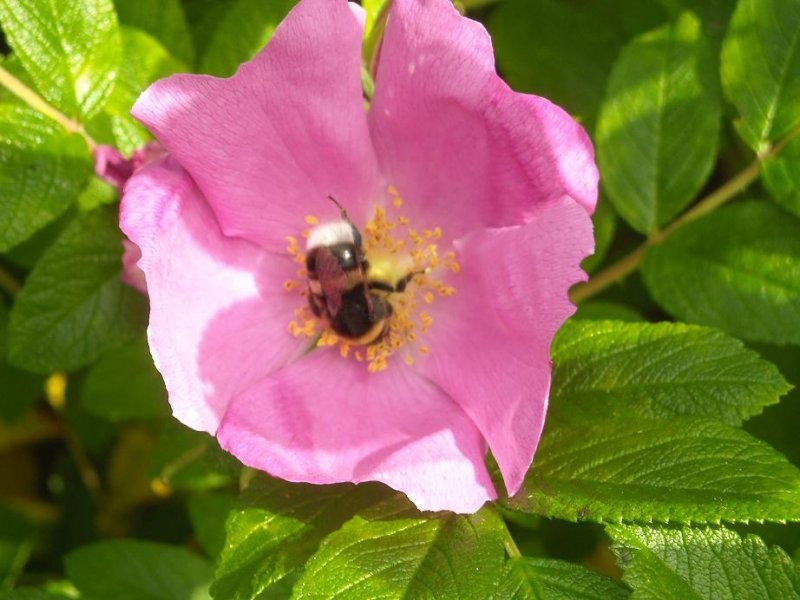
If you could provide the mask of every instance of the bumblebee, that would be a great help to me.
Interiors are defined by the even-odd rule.
[[[388,332],[393,309],[387,298],[388,293],[403,292],[414,273],[409,274],[393,284],[369,278],[369,263],[363,249],[361,234],[349,218],[346,212],[334,198],[328,197],[340,208],[340,220],[316,226],[309,234],[306,255],[306,268],[308,275],[309,306],[316,317],[325,319],[332,330],[339,336],[359,345],[368,345],[380,341]]]

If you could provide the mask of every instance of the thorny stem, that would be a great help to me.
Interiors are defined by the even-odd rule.
[[[60,124],[68,133],[76,133],[82,136],[86,143],[90,151],[93,151],[97,144],[84,130],[83,125],[72,119],[71,119],[48,103],[47,101],[2,67],[0,65],[0,84],[26,103],[27,105]]]
[[[665,228],[650,235],[647,240],[631,252],[594,276],[586,283],[575,286],[570,293],[570,300],[575,304],[587,300],[633,272],[640,266],[648,247],[661,243],[676,230],[687,224],[725,204],[745,189],[758,178],[761,164],[764,160],[776,156],[787,144],[800,135],[800,127],[791,132],[782,140],[761,153],[753,162],[731,179],[699,202]]]

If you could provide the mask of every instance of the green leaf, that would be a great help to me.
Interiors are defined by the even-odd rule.
[[[194,61],[194,49],[182,3],[178,0],[113,0],[121,24],[142,30],[155,38],[172,55],[187,65],[192,65]],[[124,51],[126,58],[137,58],[131,56]]]
[[[218,557],[224,548],[226,535],[225,524],[228,514],[233,510],[236,504],[236,499],[232,496],[224,494],[208,494],[192,495],[188,500],[188,507],[190,519],[198,541],[208,556],[212,558]]]
[[[226,4],[226,10],[221,16],[221,20],[217,23],[200,61],[200,71],[214,75],[223,76],[232,75],[241,63],[251,59],[270,39],[276,27],[294,5],[295,0],[275,0],[268,2],[261,0],[234,0]]]
[[[791,212],[796,216],[800,217],[800,138],[796,138],[787,144],[777,155],[769,157],[762,162],[761,178],[765,186],[771,195],[782,207]]]
[[[112,208],[102,208],[77,217],[44,254],[28,277],[11,312],[9,335],[9,359],[14,365],[36,372],[46,373],[58,369],[73,369],[91,362],[105,352],[131,339],[143,329],[146,315],[144,300],[140,294],[119,281],[122,248],[116,213]]]
[[[504,569],[505,557],[501,522],[494,510],[484,509],[473,515],[448,514],[433,516],[408,509],[408,501],[393,500],[375,508],[367,514],[356,516],[324,540],[319,550],[309,561],[294,589],[294,598],[299,600],[309,598],[455,598],[484,600],[491,596]]]
[[[44,589],[29,587],[24,587],[4,592],[0,591],[0,600],[71,600],[75,597],[50,592]]]
[[[241,466],[231,455],[222,451],[215,439],[206,433],[192,430],[173,420],[167,420],[159,436],[149,470],[150,479],[157,478],[165,485],[173,489],[185,491],[203,491],[231,484],[238,477]]]
[[[166,391],[162,378],[154,366],[146,340],[142,337],[119,348],[104,354],[99,361],[90,368],[83,383],[81,394],[81,403],[86,412],[114,421],[163,417],[169,414]]]
[[[721,110],[721,102],[710,44],[703,34],[700,22],[690,13],[686,13],[673,23],[639,37],[624,48],[610,76],[607,95],[602,105],[597,128],[597,155],[603,186],[619,215],[638,231],[649,234],[667,223],[692,201],[710,174],[716,156]]]
[[[551,99],[579,118],[591,129],[613,62],[626,37],[626,25],[614,21],[633,15],[644,15],[645,22],[632,25],[636,29],[653,27],[664,14],[655,3],[638,3],[629,10],[611,5],[603,7],[597,0],[565,3],[552,0],[504,0],[492,13],[488,24],[499,66],[510,85],[517,90],[539,94]]]
[[[623,580],[633,588],[635,597],[644,599],[679,598],[683,600],[763,600],[790,600],[800,597],[800,576],[798,569],[780,548],[768,548],[760,538],[752,535],[742,538],[736,533],[724,528],[671,528],[657,529],[638,526],[623,527],[615,526],[607,528],[615,543],[613,549],[624,571]]]
[[[65,559],[66,574],[87,600],[97,599],[132,600],[201,600],[209,598],[207,591],[213,568],[207,561],[181,548],[156,543],[133,540],[99,542],[70,552]]]
[[[378,484],[364,484],[355,486],[351,484],[318,486],[307,484],[299,484],[258,476],[242,495],[238,503],[239,509],[231,512],[228,518],[226,544],[218,562],[212,592],[213,596],[221,600],[244,600],[258,597],[273,584],[304,564],[315,551],[324,537],[338,528],[358,511],[390,496],[393,492]]]
[[[578,320],[611,320],[631,322],[645,321],[644,317],[633,308],[625,304],[610,301],[600,300],[589,300],[578,305],[576,313],[571,318],[573,321]]]
[[[586,258],[581,265],[584,270],[589,273],[595,272],[602,262],[613,240],[616,231],[617,221],[616,215],[607,199],[601,196],[599,200],[595,211],[592,217],[592,222],[594,227],[595,245],[595,250],[594,254]]]
[[[89,177],[91,170],[91,163],[85,142],[78,135],[68,135],[60,126],[28,107],[12,104],[0,104],[0,253],[22,242],[62,214],[74,203]]]
[[[753,520],[800,520],[800,471],[772,448],[742,431],[715,421],[687,417],[658,421],[641,420],[633,414],[628,418],[572,423],[564,427],[548,422],[533,464],[520,492],[505,503],[512,510],[573,521],[582,520],[605,522],[650,521],[690,523],[745,522]]]
[[[120,28],[123,51],[127,59],[121,66],[114,89],[105,108],[105,112],[111,116],[111,127],[117,141],[117,147],[122,153],[128,155],[152,138],[147,130],[129,115],[131,108],[144,89],[154,81],[176,72],[188,70],[186,66],[171,56],[158,41],[143,31],[126,27]]]
[[[42,394],[44,387],[43,378],[14,368],[6,364],[7,333],[8,321],[8,309],[0,299],[0,421],[11,423],[23,416]]]
[[[83,0],[79,2],[54,2],[50,0],[0,0],[0,23],[10,45],[35,83],[42,96],[67,115],[88,118],[100,111],[111,92],[121,57],[116,14],[111,0]]]
[[[19,513],[0,506],[0,589],[12,587],[16,580],[23,570],[32,550],[34,529],[31,523]]]
[[[508,571],[499,583],[499,588],[494,597],[498,600],[562,600],[568,598],[572,600],[622,600],[628,597],[629,592],[610,578],[576,564],[557,560],[536,558],[520,558],[508,560]]]
[[[566,323],[558,332],[550,352],[555,365],[551,395],[553,413],[571,420],[588,420],[636,415],[647,418],[667,418],[683,415],[716,418],[731,425],[737,425],[779,399],[790,387],[775,367],[744,347],[741,342],[713,329],[674,323],[663,324],[577,321]]]
[[[800,4],[794,0],[740,0],[731,19],[728,32],[723,44],[721,70],[723,87],[728,100],[736,106],[740,116],[737,126],[738,132],[754,151],[759,153],[800,125]]]
[[[679,229],[662,243],[647,249],[642,268],[644,281],[654,299],[672,315],[682,320],[719,328],[746,339],[782,344],[789,343],[800,344],[800,220],[767,202],[746,202],[724,207]]]

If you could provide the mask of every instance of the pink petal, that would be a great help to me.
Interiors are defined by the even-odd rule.
[[[501,227],[529,222],[539,204],[556,201],[568,196],[591,212],[596,202],[598,174],[593,159],[593,150],[587,134],[564,111],[542,98],[513,93],[495,72],[490,38],[482,25],[459,15],[449,0],[394,0],[389,18],[376,73],[376,89],[368,116],[381,167],[388,181],[398,188],[410,207],[419,206],[416,217],[426,219],[425,226],[441,225],[454,239],[480,226]]]
[[[226,235],[243,237],[273,250],[283,250],[285,235],[296,235],[304,226],[304,215],[339,216],[327,196],[332,193],[360,223],[366,217],[366,203],[378,186],[378,173],[367,127],[360,79],[362,23],[344,0],[303,0],[286,17],[265,49],[228,79],[194,75],[176,75],[152,84],[138,100],[132,111],[191,174],[213,209]]]
[[[163,375],[175,416],[190,427],[214,433],[231,398],[252,383],[284,365],[301,351],[300,342],[288,333],[287,326],[300,299],[298,294],[288,294],[281,284],[295,275],[296,265],[285,258],[266,253],[260,247],[245,241],[228,238],[221,233],[212,213],[191,178],[174,160],[168,158],[140,169],[128,182],[121,206],[121,229],[142,250],[139,264],[146,277],[150,301],[149,344],[157,367]]]
[[[122,282],[134,288],[146,296],[147,292],[146,281],[144,273],[138,265],[138,263],[141,258],[141,251],[139,247],[128,239],[123,239],[122,243],[123,245],[122,270],[120,278]]]
[[[217,435],[222,445],[246,464],[287,480],[320,483],[377,480],[406,493],[420,509],[474,512],[495,494],[484,464],[485,443],[476,428],[462,410],[435,386],[406,369],[402,363],[379,373],[368,373],[363,364],[339,357],[335,348],[316,351],[256,384],[233,401]]]
[[[440,303],[426,341],[431,353],[418,365],[422,373],[458,402],[482,432],[500,467],[509,495],[517,491],[530,464],[540,436],[547,407],[551,370],[549,348],[554,333],[575,309],[569,301],[567,291],[572,284],[587,279],[578,264],[593,250],[592,227],[589,216],[583,208],[567,198],[543,206],[527,226],[481,231],[464,240],[458,256],[462,271],[448,282],[456,288],[456,294]]]

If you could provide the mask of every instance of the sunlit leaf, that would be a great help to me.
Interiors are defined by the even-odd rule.
[[[751,535],[742,538],[736,533],[724,528],[666,528],[658,529],[639,526],[620,527],[615,526],[607,528],[615,543],[613,548],[624,571],[623,580],[632,587],[636,598],[679,598],[687,600],[763,600],[790,600],[800,597],[800,572],[781,548],[768,548],[761,539]]]
[[[650,233],[667,223],[692,201],[711,172],[717,150],[721,103],[710,46],[702,31],[700,22],[689,12],[671,24],[641,36],[625,47],[614,67],[599,118],[596,137],[598,164],[603,175],[602,184],[619,215],[640,232]]]

